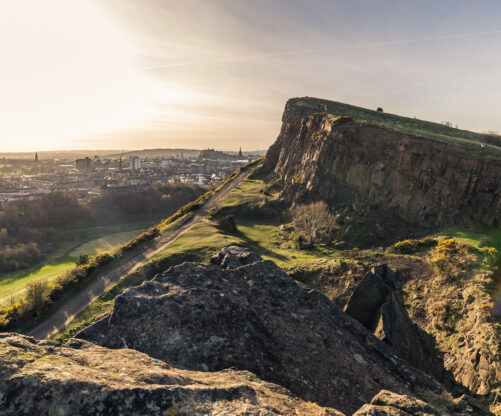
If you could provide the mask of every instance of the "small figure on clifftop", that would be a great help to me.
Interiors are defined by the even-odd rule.
[[[481,150],[482,151],[484,151],[485,145],[486,144],[482,142],[481,144],[480,142]]]

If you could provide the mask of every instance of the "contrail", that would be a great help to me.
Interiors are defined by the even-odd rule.
[[[378,42],[373,43],[349,45],[330,48],[307,49],[291,51],[275,52],[236,57],[231,57],[217,58],[199,61],[177,63],[144,67],[138,68],[141,70],[150,70],[189,66],[229,62],[234,62],[260,59],[273,57],[310,54],[322,52],[332,52],[345,50],[387,46],[442,40],[457,39],[471,37],[497,34],[501,34],[501,30],[478,32],[450,35],[422,38],[402,40]]]

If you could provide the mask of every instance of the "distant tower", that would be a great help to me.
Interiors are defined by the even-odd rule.
[[[122,159],[122,155],[120,155],[119,164],[119,171],[121,172],[123,169]]]
[[[35,160],[36,163],[38,160],[38,154],[36,151],[35,157],[34,161]]]
[[[241,146],[239,152],[238,157],[241,158],[243,157]]]

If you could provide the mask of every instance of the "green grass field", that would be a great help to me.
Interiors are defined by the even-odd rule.
[[[51,282],[59,276],[75,266],[75,261],[80,254],[88,254],[91,256],[113,249],[113,248],[126,242],[144,230],[150,223],[143,223],[115,225],[110,227],[100,227],[94,230],[90,230],[83,233],[77,233],[72,236],[68,235],[60,244],[58,248],[46,258],[43,262],[28,269],[9,273],[0,274],[0,305],[10,301],[11,295],[19,296],[28,285],[32,283],[44,281]]]
[[[233,190],[224,198],[220,199],[220,204],[224,206],[233,206],[244,201],[250,197],[254,197],[259,194],[264,188],[264,183],[260,180],[254,180],[248,179],[243,181],[240,185]]]

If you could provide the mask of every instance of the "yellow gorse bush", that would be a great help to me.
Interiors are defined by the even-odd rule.
[[[405,240],[395,243],[393,247],[394,247],[395,251],[398,252],[404,253],[409,252],[414,249],[414,245],[412,241],[408,239],[406,240]]]
[[[439,242],[435,248],[436,253],[438,254],[449,255],[455,253],[457,250],[456,238],[451,238],[445,240],[439,241]]]

